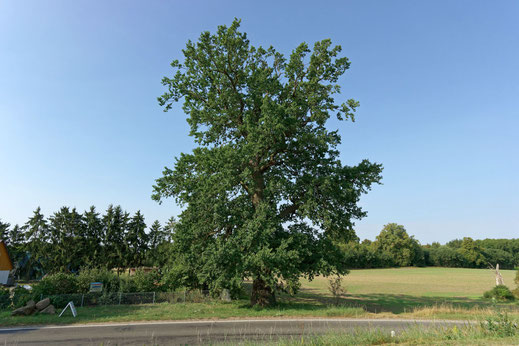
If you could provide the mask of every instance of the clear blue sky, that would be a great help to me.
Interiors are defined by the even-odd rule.
[[[93,204],[103,211],[110,203],[120,204],[131,213],[141,209],[149,223],[180,213],[173,200],[160,205],[150,199],[153,184],[164,166],[172,166],[176,155],[193,147],[183,113],[178,109],[164,114],[155,100],[164,90],[159,80],[170,72],[169,61],[180,56],[187,39],[196,39],[202,30],[214,31],[218,24],[230,24],[234,17],[242,18],[242,27],[254,45],[272,45],[287,54],[299,43],[331,38],[353,62],[342,81],[344,98],[355,98],[361,102],[356,122],[331,122],[343,134],[342,161],[351,165],[365,158],[384,164],[383,183],[361,200],[369,216],[356,224],[359,237],[373,239],[388,221],[402,224],[422,242],[445,241],[465,236],[478,237],[519,237],[519,134],[519,2],[515,1],[102,1],[6,1],[0,1],[0,219],[23,224],[38,205],[47,215],[64,205],[84,209]]]

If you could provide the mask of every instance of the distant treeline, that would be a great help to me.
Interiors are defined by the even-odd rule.
[[[409,236],[403,226],[392,223],[385,226],[375,241],[365,240],[361,242],[357,240],[341,245],[347,256],[347,265],[351,268],[379,268],[401,266],[431,266],[473,268],[488,268],[497,264],[504,269],[513,269],[519,265],[519,239],[494,239],[474,240],[469,237],[453,240],[444,245],[436,243],[421,245],[413,236]]]
[[[101,268],[108,269],[146,266],[163,267],[169,260],[170,254],[171,236],[175,229],[175,221],[172,217],[164,227],[157,220],[148,227],[143,216],[139,211],[131,215],[120,207],[111,205],[101,216],[93,206],[81,214],[74,208],[64,207],[47,218],[37,209],[24,225],[11,225],[0,220],[0,238],[6,242],[11,257],[16,264],[16,277],[26,279],[40,278],[45,274],[64,272],[77,273],[80,269],[91,268]],[[519,264],[519,239],[495,239],[475,240],[467,237],[460,240],[453,240],[444,245],[437,243],[421,245],[413,236],[409,236],[404,227],[393,222],[385,226],[375,241],[365,240],[361,242],[357,240],[340,244],[345,256],[345,267],[350,268],[376,268],[412,266],[430,266],[476,268],[487,268],[498,263],[502,269],[514,269]]]
[[[16,264],[16,277],[26,279],[39,278],[45,274],[60,272],[76,272],[83,268],[122,268],[146,266],[163,266],[168,257],[168,249],[175,224],[173,217],[163,228],[157,220],[148,228],[143,215],[139,211],[131,215],[120,207],[110,205],[103,215],[99,214],[93,206],[82,214],[74,208],[64,207],[47,218],[41,212],[40,208],[36,209],[33,214],[24,225],[11,225],[0,220],[0,238],[6,242],[11,258]]]

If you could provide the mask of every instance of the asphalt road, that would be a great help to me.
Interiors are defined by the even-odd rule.
[[[468,322],[452,321],[377,319],[282,319],[278,320],[233,320],[211,321],[190,321],[127,323],[121,324],[93,324],[62,326],[40,326],[17,328],[0,328],[0,345],[160,345],[199,344],[223,342],[227,341],[232,342],[247,340],[273,341],[280,337],[310,335],[329,332],[329,331],[348,332],[363,328],[381,329],[388,332],[392,331],[398,332],[413,325],[422,328],[442,326],[464,325]]]

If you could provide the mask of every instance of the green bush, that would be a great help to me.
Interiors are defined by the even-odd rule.
[[[59,309],[63,308],[71,301],[73,301],[75,306],[77,307],[81,306],[82,294],[74,293],[70,294],[61,294],[45,296],[48,297],[53,305],[57,308]]]
[[[137,288],[137,292],[149,292],[162,291],[164,286],[161,281],[162,277],[161,273],[157,270],[153,270],[148,272],[138,270],[132,278],[134,280],[136,288]]]
[[[504,301],[513,301],[515,298],[513,294],[507,286],[503,285],[497,285],[492,289],[484,293],[484,298],[490,299],[493,298],[497,300]]]
[[[167,287],[162,281],[162,277],[161,273],[157,270],[147,271],[137,270],[134,275],[121,277],[120,286],[120,291],[125,293],[144,292],[155,292],[164,291],[165,287]]]
[[[14,308],[17,308],[25,306],[27,302],[33,299],[34,293],[30,290],[28,290],[20,286],[19,286],[14,289],[14,294],[12,300],[12,304]]]
[[[120,292],[130,293],[139,292],[136,284],[135,281],[132,276],[126,276],[126,275],[120,278]]]
[[[491,316],[487,318],[485,322],[481,322],[481,327],[485,333],[495,337],[511,337],[519,334],[519,328],[517,324],[510,318],[506,312],[497,311],[496,316]]]
[[[119,295],[118,293],[114,293],[104,292],[98,299],[98,304],[103,305],[114,305],[118,303],[119,299]]]
[[[75,293],[79,292],[78,291],[78,282],[77,278],[74,274],[60,273],[56,273],[45,277],[39,282],[33,286],[33,290],[32,291],[35,298],[38,299],[41,297],[46,297],[52,295]]]
[[[9,289],[2,287],[0,287],[0,309],[5,310],[3,309],[7,309],[10,306],[11,302],[10,296]]]
[[[95,282],[103,282],[103,292],[118,292],[120,289],[120,279],[113,271],[105,269],[98,269],[95,268],[91,269],[82,269],[77,277],[79,291],[77,292],[85,293],[89,292],[90,287],[90,283]]]

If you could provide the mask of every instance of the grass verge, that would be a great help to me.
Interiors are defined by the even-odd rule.
[[[458,327],[448,328],[423,330],[416,328],[409,329],[392,336],[390,331],[378,330],[359,330],[351,333],[330,333],[322,335],[309,335],[271,340],[262,340],[261,343],[253,342],[243,342],[242,345],[270,344],[290,346],[288,345],[393,345],[397,344],[402,345],[516,345],[519,341],[519,336],[507,336],[497,335],[487,332],[479,327],[459,328]]]
[[[9,311],[0,311],[0,325],[5,326],[64,324],[146,321],[204,319],[260,318],[318,317],[323,318],[390,318],[423,319],[479,320],[494,313],[493,308],[477,308],[467,309],[446,305],[418,308],[403,314],[394,314],[390,312],[378,313],[371,313],[360,307],[336,306],[327,306],[315,304],[290,302],[278,304],[269,308],[251,308],[246,301],[237,301],[230,303],[185,303],[171,304],[167,303],[155,304],[102,306],[77,308],[78,314],[76,318],[72,317],[69,310],[61,317],[54,315],[11,316]],[[512,320],[519,321],[519,313],[513,311],[508,313]]]

